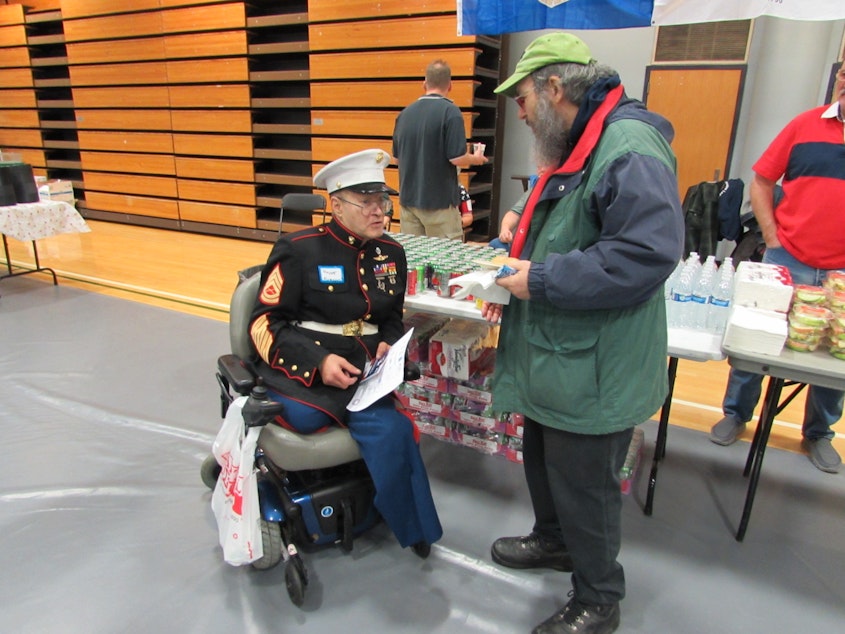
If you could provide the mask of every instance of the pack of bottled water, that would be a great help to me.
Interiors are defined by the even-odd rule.
[[[720,334],[724,331],[730,309],[733,286],[734,267],[731,258],[725,258],[719,267],[713,255],[708,256],[702,264],[699,253],[691,252],[685,261],[681,260],[665,284],[664,295],[666,302],[668,326],[672,328],[684,328]]]

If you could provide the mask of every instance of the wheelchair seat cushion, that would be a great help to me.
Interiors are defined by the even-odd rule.
[[[339,465],[360,459],[361,455],[357,444],[352,438],[348,430],[341,428],[331,428],[324,432],[312,434],[299,434],[275,424],[269,424],[263,428],[258,443],[261,448],[274,464],[287,471],[296,471],[325,468]]]

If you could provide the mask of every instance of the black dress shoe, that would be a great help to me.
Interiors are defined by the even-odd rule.
[[[564,546],[548,544],[535,532],[527,536],[498,538],[492,545],[491,552],[493,561],[503,566],[520,569],[539,568],[549,568],[570,573],[573,569],[571,557]]]
[[[620,621],[620,614],[619,603],[596,605],[583,604],[572,598],[564,608],[539,625],[533,630],[531,634],[610,634],[618,628]]]
[[[427,559],[430,554],[431,550],[431,545],[425,541],[421,541],[416,543],[411,546],[412,551],[418,556],[423,559]]]

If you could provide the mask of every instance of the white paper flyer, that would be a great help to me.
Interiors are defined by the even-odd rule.
[[[413,331],[412,327],[405,335],[392,345],[388,352],[380,359],[368,362],[354,395],[347,407],[348,411],[361,411],[381,398],[396,389],[404,380],[405,353]]]

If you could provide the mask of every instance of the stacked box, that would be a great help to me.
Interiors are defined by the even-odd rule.
[[[431,373],[449,378],[465,380],[490,363],[495,354],[495,346],[490,346],[491,334],[491,327],[485,323],[465,320],[451,320],[432,336],[429,342],[429,360]]]
[[[421,365],[427,365],[429,361],[429,342],[432,336],[448,322],[449,318],[426,313],[412,313],[403,320],[406,330],[413,327],[414,331],[409,342],[407,352],[408,360]]]
[[[38,189],[39,195],[42,200],[61,201],[70,204],[74,204],[75,202],[73,187],[71,181],[65,180],[50,180],[45,183],[40,185]]]

